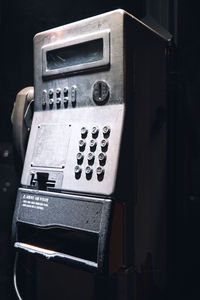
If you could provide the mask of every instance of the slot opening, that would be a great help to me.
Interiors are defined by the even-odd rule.
[[[49,177],[49,173],[43,172],[37,172],[33,174],[31,174],[31,176],[30,185],[36,187],[40,190],[48,190],[48,188],[50,188],[55,187],[56,181],[54,180],[50,180]]]
[[[38,247],[73,256],[79,258],[91,261],[97,263],[98,241],[98,234],[65,228],[43,228],[23,223],[17,223],[18,231],[18,242],[20,242],[32,245]]]

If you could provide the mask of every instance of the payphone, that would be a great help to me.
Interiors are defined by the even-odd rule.
[[[134,265],[135,270],[140,270],[147,258],[154,260],[156,271],[160,281],[164,281],[166,266],[164,256],[166,237],[166,194],[167,92],[167,67],[169,40],[121,9],[39,33],[34,38],[34,112],[21,181],[21,186],[18,191],[13,223],[13,242],[16,249],[25,252],[87,270],[97,272],[107,272],[109,263],[109,246],[111,254],[113,244],[109,242],[110,236],[118,236],[112,225],[112,219],[117,203],[122,211],[122,246],[120,264],[124,266]]]

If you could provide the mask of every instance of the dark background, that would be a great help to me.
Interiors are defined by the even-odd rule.
[[[19,182],[19,173],[15,172],[14,165],[11,124],[10,119],[13,103],[17,92],[27,86],[33,86],[33,47],[32,40],[34,35],[38,32],[62,25],[118,8],[122,8],[139,18],[143,18],[148,15],[152,17],[166,29],[173,34],[176,46],[175,55],[174,84],[176,88],[174,125],[175,143],[174,151],[175,155],[175,161],[173,199],[171,207],[174,217],[174,226],[171,232],[172,238],[170,262],[173,272],[171,279],[172,290],[170,299],[197,299],[200,295],[199,289],[200,269],[200,245],[199,241],[200,233],[200,120],[199,116],[200,106],[200,58],[199,11],[197,7],[197,1],[143,0],[88,1],[40,0],[24,0],[16,1],[2,1],[0,5],[0,33],[1,37],[0,58],[0,130],[0,271],[0,299],[8,299],[11,294],[11,285],[12,250],[10,246],[10,232],[12,215],[15,198],[16,188]]]

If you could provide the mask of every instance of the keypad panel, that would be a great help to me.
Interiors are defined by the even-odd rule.
[[[40,158],[40,150],[44,158],[38,162],[36,168],[41,172],[50,173],[54,170],[54,166],[59,169],[63,174],[62,190],[70,192],[83,193],[85,194],[90,193],[102,195],[111,195],[115,190],[118,169],[119,155],[124,116],[124,105],[118,105],[99,107],[79,107],[76,109],[64,109],[60,110],[55,108],[55,101],[53,111],[49,109],[43,113],[40,111],[35,111],[31,133],[32,144],[28,146],[28,150],[25,163],[25,171],[22,178],[22,185],[29,185],[30,181],[26,175],[32,168],[35,157],[36,149]],[[49,138],[41,139],[41,145],[36,148],[32,145],[38,145],[38,134],[42,134]],[[49,89],[47,89],[44,98],[47,97],[47,106],[48,108]],[[60,146],[62,144],[62,160],[60,163]],[[55,151],[49,151],[54,144]],[[56,94],[56,87],[54,87],[54,98]],[[67,139],[67,145],[61,142]],[[55,152],[55,156],[50,154]],[[105,127],[109,127],[109,131]],[[59,157],[59,165],[57,162]],[[43,161],[47,162],[44,165]]]
[[[98,181],[103,181],[106,171],[107,154],[109,150],[109,139],[111,132],[110,126],[105,125],[102,129],[97,126],[93,126],[92,128],[88,128],[84,126],[80,128],[80,139],[77,144],[76,163],[77,163],[74,168],[75,177],[78,181],[83,175],[87,181],[91,180],[94,176]]]
[[[43,110],[52,109],[60,109],[64,108],[65,109],[69,107],[69,106],[74,107],[76,107],[77,99],[77,87],[75,86],[70,87],[72,88],[65,87],[62,89],[59,87],[55,88],[57,89],[55,90],[52,88],[51,88],[47,91],[48,90],[43,90],[41,94],[41,105]]]

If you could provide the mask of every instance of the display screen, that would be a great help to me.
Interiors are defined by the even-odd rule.
[[[104,39],[100,38],[95,40],[89,41],[82,43],[53,50],[47,51],[46,55],[47,61],[47,67],[50,71],[51,70],[68,67],[82,64],[95,62],[103,59],[103,40]]]

